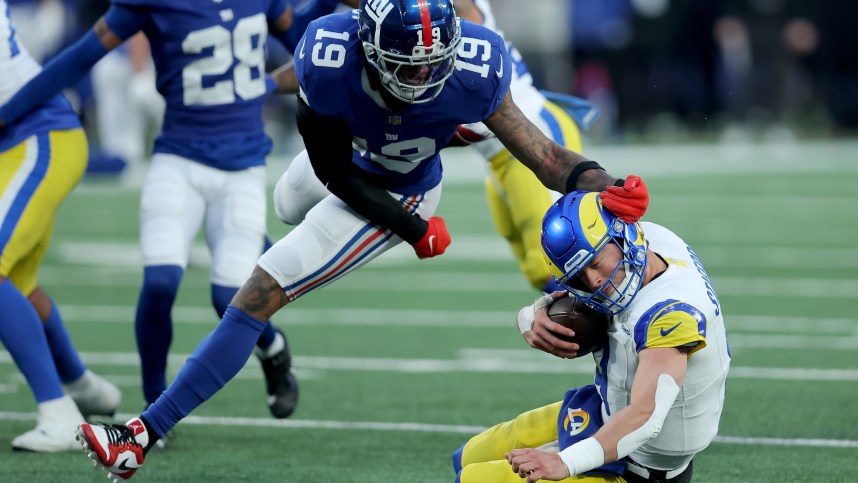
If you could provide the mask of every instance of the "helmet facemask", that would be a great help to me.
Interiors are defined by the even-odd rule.
[[[452,75],[455,65],[455,57],[461,42],[461,28],[450,3],[443,18],[433,20],[431,25],[415,24],[403,24],[404,20],[388,9],[378,12],[369,10],[363,5],[359,20],[361,24],[359,33],[367,62],[378,72],[382,86],[397,99],[410,104],[429,102],[439,95],[446,80]],[[431,36],[431,44],[427,46],[424,37]]]
[[[647,263],[647,243],[638,223],[627,224],[602,207],[600,199],[596,193],[574,192],[563,197],[549,209],[543,222],[542,246],[555,281],[573,295],[595,310],[606,315],[615,315],[626,309],[641,287]],[[620,258],[607,279],[595,290],[587,286],[581,278],[584,269],[608,246],[614,246],[619,250]],[[614,281],[619,273],[623,278],[618,282]]]

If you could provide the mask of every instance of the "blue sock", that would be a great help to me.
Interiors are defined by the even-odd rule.
[[[465,443],[454,452],[452,456],[452,462],[454,470],[457,474],[461,472],[462,468],[462,457],[464,448],[467,443]]]
[[[62,383],[69,383],[75,381],[83,375],[86,369],[71,341],[70,337],[63,323],[61,315],[57,306],[53,300],[50,301],[52,305],[50,314],[43,323],[45,332],[54,363]]]
[[[30,386],[37,403],[53,400],[63,396],[61,383],[52,359],[41,320],[29,300],[14,286],[10,280],[6,279],[0,285],[0,339]]]
[[[251,354],[265,322],[256,319],[237,308],[229,306],[219,325],[198,346],[180,370],[173,382],[155,403],[151,404],[142,415],[151,425],[158,437],[162,437],[174,427],[179,421],[212,396],[240,371]]]
[[[147,403],[152,403],[157,399],[166,387],[167,358],[173,335],[171,312],[183,273],[182,268],[177,266],[152,266],[144,268],[144,279],[138,302],[135,323],[138,351],[141,362],[141,371],[144,397]]]
[[[211,295],[213,305],[218,314],[218,316],[222,318],[230,302],[237,292],[239,288],[228,287],[211,284]],[[257,342],[257,346],[262,349],[268,348],[274,340],[276,336],[276,330],[272,324],[267,323],[261,334]]]

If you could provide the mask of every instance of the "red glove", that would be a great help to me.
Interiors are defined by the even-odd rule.
[[[422,238],[417,242],[412,245],[419,259],[428,258],[443,254],[451,243],[451,237],[448,231],[444,220],[440,217],[431,217],[428,221],[428,229]]]
[[[471,145],[471,144],[485,140],[492,136],[492,134],[483,135],[472,130],[462,125],[459,125],[456,132],[448,143],[448,146],[455,147],[459,147]]]
[[[629,175],[625,180],[622,187],[616,186],[610,186],[600,194],[604,206],[624,222],[629,223],[637,222],[646,212],[649,202],[649,196],[646,186],[639,176],[633,175]]]

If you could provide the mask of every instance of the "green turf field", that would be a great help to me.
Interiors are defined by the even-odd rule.
[[[450,454],[476,430],[560,398],[567,387],[592,381],[592,360],[560,361],[528,348],[512,324],[516,311],[534,298],[503,242],[494,236],[476,169],[460,174],[448,163],[449,178],[439,212],[448,222],[454,244],[442,258],[420,261],[404,246],[333,285],[299,300],[274,318],[290,337],[301,386],[301,404],[293,419],[278,422],[268,417],[260,368],[254,358],[232,382],[176,429],[174,444],[166,453],[151,453],[133,481],[452,482]],[[667,225],[690,243],[703,261],[722,302],[734,358],[719,439],[695,460],[695,482],[858,481],[858,316],[858,145],[847,144],[804,147],[822,158],[764,150],[760,156],[732,155],[707,146],[662,152],[661,148],[604,150],[596,157],[615,174],[637,172],[646,178],[653,199],[647,220]],[[138,188],[88,181],[72,194],[58,215],[54,241],[40,279],[59,304],[75,342],[89,366],[122,386],[124,416],[142,410],[132,318],[142,272],[137,263]],[[52,455],[12,453],[9,440],[33,426],[35,402],[5,351],[0,350],[0,482],[104,481],[82,452]],[[210,306],[205,248],[195,250],[177,302],[171,373],[217,322]],[[276,238],[287,231],[272,218],[269,229]]]

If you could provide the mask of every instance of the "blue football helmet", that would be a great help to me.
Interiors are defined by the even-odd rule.
[[[542,247],[555,281],[590,307],[606,315],[615,315],[626,309],[640,288],[647,262],[647,244],[639,223],[625,223],[603,207],[599,194],[595,192],[575,191],[564,196],[551,206],[544,217],[542,228]],[[582,270],[593,258],[610,244],[617,246],[623,256],[603,286],[594,292],[578,277]],[[625,272],[622,282],[615,284],[612,280],[621,269]],[[612,289],[610,295],[605,294],[608,288]]]
[[[410,104],[429,102],[440,94],[445,82],[454,71],[455,57],[461,42],[461,29],[451,0],[361,0],[358,19],[359,25],[359,35],[367,61],[378,71],[383,86],[396,98]]]

